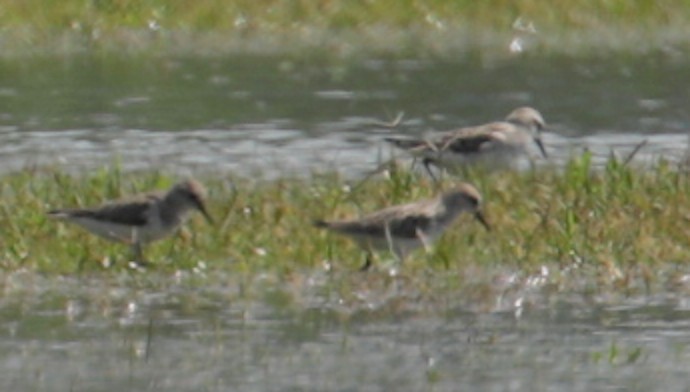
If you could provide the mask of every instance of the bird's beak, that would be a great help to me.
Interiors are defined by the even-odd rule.
[[[486,220],[484,216],[481,212],[482,211],[477,211],[475,214],[475,218],[484,226],[487,231],[491,231],[491,228],[489,224]]]
[[[202,200],[197,203],[197,208],[203,215],[209,224],[213,224],[214,222],[207,210]]]
[[[535,142],[539,148],[544,158],[548,159],[548,156],[543,143],[540,137],[535,137],[534,140]]]

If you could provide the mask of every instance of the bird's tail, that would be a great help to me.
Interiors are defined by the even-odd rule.
[[[46,213],[49,216],[55,218],[59,218],[61,219],[68,218],[70,214],[69,213],[69,212],[65,210],[61,210],[57,209],[59,210],[51,210]]]
[[[320,228],[327,228],[329,227],[329,223],[323,220],[313,220],[312,223],[315,227]]]

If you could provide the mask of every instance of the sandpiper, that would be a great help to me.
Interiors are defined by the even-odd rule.
[[[167,192],[155,192],[137,195],[130,198],[108,203],[95,208],[73,209],[62,209],[49,211],[47,215],[76,223],[92,233],[112,241],[131,244],[134,260],[142,263],[142,245],[165,237],[173,233],[186,219],[192,210],[199,210],[211,224],[212,220],[204,205],[205,189],[201,184],[193,180],[188,180],[176,184]]]
[[[531,140],[537,145],[543,157],[547,159],[547,154],[541,139],[541,133],[546,126],[543,118],[537,110],[529,107],[521,107],[513,111],[506,117],[505,121],[495,122],[473,127],[467,127],[444,133],[431,139],[387,138],[385,140],[402,149],[406,150],[416,157],[421,157],[425,167],[431,175],[429,165],[433,165],[453,171],[478,164],[490,169],[506,168],[511,169],[519,169],[524,167],[524,162],[529,162],[529,151],[528,146]]]
[[[475,187],[465,183],[435,198],[389,207],[370,214],[358,219],[335,221],[328,221],[318,220],[313,223],[316,227],[325,228],[348,236],[355,240],[367,253],[366,261],[361,270],[367,270],[371,265],[371,255],[374,250],[389,250],[395,254],[400,261],[404,260],[409,253],[422,245],[428,250],[430,245],[439,237],[462,212],[472,212],[477,220],[489,231],[490,227],[481,212],[481,196]]]

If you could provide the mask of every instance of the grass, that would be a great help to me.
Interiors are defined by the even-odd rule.
[[[470,219],[462,219],[428,256],[421,249],[394,275],[385,270],[357,273],[363,254],[350,242],[310,228],[311,218],[346,216],[434,194],[434,187],[424,175],[393,163],[384,174],[363,183],[348,182],[335,173],[315,174],[312,178],[257,181],[216,172],[200,177],[209,189],[209,209],[217,219],[213,227],[198,216],[187,225],[188,234],[151,245],[146,252],[155,265],[144,273],[125,268],[127,248],[95,238],[79,228],[47,219],[44,212],[54,207],[90,205],[144,190],[166,188],[179,179],[166,173],[125,173],[116,164],[88,174],[73,175],[56,168],[30,168],[3,176],[0,185],[0,287],[3,293],[3,313],[15,332],[26,358],[45,357],[43,341],[56,345],[69,342],[69,361],[61,361],[73,368],[80,358],[109,355],[107,378],[113,384],[161,377],[160,365],[150,377],[147,372],[167,355],[182,369],[227,369],[226,357],[241,358],[240,367],[263,366],[266,359],[305,344],[309,356],[323,339],[330,346],[342,339],[341,348],[317,354],[315,361],[335,354],[345,366],[353,352],[358,362],[370,360],[356,339],[387,338],[394,344],[413,335],[434,354],[440,346],[432,340],[457,341],[465,357],[477,364],[529,366],[554,355],[517,348],[518,355],[505,356],[527,334],[545,344],[565,344],[565,361],[573,359],[594,372],[667,361],[672,355],[663,343],[658,351],[636,338],[642,328],[656,328],[659,317],[671,317],[653,301],[630,307],[609,308],[599,302],[589,308],[569,303],[540,311],[523,320],[518,311],[529,310],[535,288],[542,288],[543,302],[550,303],[550,290],[568,290],[576,278],[584,277],[595,294],[610,287],[625,294],[656,286],[667,287],[680,281],[690,259],[688,224],[690,213],[688,173],[664,162],[649,170],[634,169],[612,156],[605,168],[591,169],[591,156],[585,154],[572,160],[565,168],[526,173],[470,173],[467,178],[484,193],[486,214],[496,230],[489,233]],[[452,384],[453,359],[444,354],[412,359],[423,364],[418,373],[431,386]],[[484,267],[515,271],[519,285],[496,283],[481,273]],[[161,350],[160,345],[178,341],[185,350],[179,361],[175,350]],[[467,312],[484,307],[501,313],[484,318]],[[193,283],[168,278],[179,275],[192,276]],[[591,342],[581,339],[592,330],[599,332]],[[288,355],[285,360],[300,365],[300,356]],[[71,377],[70,384],[87,385],[81,378]],[[115,261],[108,269],[101,265],[105,257]],[[445,176],[444,188],[458,180]],[[429,362],[431,357],[442,359],[435,367]],[[583,347],[567,347],[571,339]],[[547,285],[536,281],[548,275]],[[23,367],[20,376],[34,369]]]
[[[331,29],[349,29],[378,24],[399,28],[422,26],[439,27],[443,25],[470,23],[491,29],[508,27],[520,16],[527,17],[539,25],[558,26],[569,28],[591,28],[611,24],[660,25],[687,17],[690,12],[687,0],[587,0],[583,1],[565,0],[546,2],[535,0],[508,1],[504,0],[476,1],[453,1],[395,0],[361,1],[324,0],[318,1],[299,0],[293,1],[271,0],[260,2],[248,0],[223,1],[219,0],[201,0],[190,3],[182,0],[154,0],[145,2],[137,0],[69,0],[58,2],[48,2],[41,0],[6,0],[3,5],[0,21],[6,28],[31,26],[49,31],[55,29],[99,28],[106,32],[120,27],[143,28],[153,25],[168,29],[263,31],[273,32],[308,27],[323,27]]]
[[[317,45],[333,46],[335,52],[345,50],[342,38],[355,35],[365,47],[376,42],[382,47],[419,46],[415,37],[432,35],[425,42],[431,47],[439,44],[439,35],[453,42],[478,39],[483,36],[513,31],[513,23],[519,19],[535,25],[546,41],[565,32],[581,37],[586,34],[593,43],[603,40],[605,31],[615,40],[628,40],[634,48],[643,45],[638,36],[631,35],[631,30],[651,33],[675,26],[684,31],[690,16],[690,5],[687,0],[587,0],[583,1],[565,0],[550,2],[535,0],[446,1],[404,0],[349,1],[327,0],[316,1],[298,0],[293,1],[273,0],[258,2],[250,0],[223,1],[219,0],[202,0],[191,2],[179,0],[68,0],[57,2],[38,0],[5,0],[0,8],[0,24],[3,28],[3,46],[20,50],[29,50],[39,47],[58,51],[77,44],[81,49],[107,47],[118,52],[137,47],[144,52],[162,46],[171,49],[182,46],[191,49],[198,47],[199,34],[212,32],[218,39],[217,47],[238,40],[241,47],[253,37],[271,37],[256,44],[280,49],[287,39],[294,44],[315,41]],[[333,34],[340,38],[329,44],[323,37]],[[554,48],[565,46],[560,41]]]
[[[501,268],[539,274],[545,268],[557,274],[574,270],[587,271],[597,284],[647,290],[656,285],[672,284],[678,276],[668,272],[689,264],[690,254],[690,184],[687,173],[663,162],[651,170],[634,170],[613,156],[603,170],[592,170],[588,154],[572,160],[564,170],[542,170],[530,173],[470,174],[469,180],[479,188],[485,198],[485,212],[494,229],[490,234],[468,216],[461,219],[428,254],[419,249],[399,270],[422,285],[426,276],[462,275],[476,269]],[[192,220],[177,237],[149,245],[144,251],[158,272],[195,271],[259,276],[266,273],[279,277],[291,276],[297,271],[335,270],[354,276],[365,255],[349,240],[312,228],[312,218],[356,216],[367,211],[434,195],[434,186],[425,175],[393,163],[383,175],[355,185],[333,173],[315,175],[309,179],[284,179],[272,181],[258,181],[223,175],[202,179],[209,189],[209,209],[216,218],[215,226],[208,225],[200,216]],[[77,177],[55,169],[28,169],[4,176],[1,188],[0,266],[7,271],[28,270],[48,274],[120,273],[127,271],[128,247],[100,239],[75,226],[55,221],[44,215],[50,208],[91,205],[144,190],[165,189],[177,179],[162,173],[125,174],[115,166]],[[376,266],[383,272],[392,264],[390,255],[381,254]],[[450,187],[457,179],[446,176],[441,186]]]

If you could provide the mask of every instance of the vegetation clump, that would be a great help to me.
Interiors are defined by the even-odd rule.
[[[399,267],[390,254],[379,254],[381,268],[395,266],[411,274],[427,271],[454,271],[493,266],[524,270],[588,268],[598,271],[601,278],[612,281],[641,278],[653,283],[661,266],[687,265],[690,258],[690,184],[686,173],[663,161],[650,170],[633,169],[613,156],[602,170],[592,170],[590,156],[586,152],[562,169],[543,169],[520,173],[470,173],[462,180],[472,182],[484,196],[484,211],[493,229],[490,233],[462,218],[450,228],[429,253],[419,249]],[[360,249],[349,241],[315,229],[311,224],[315,218],[355,217],[386,206],[428,197],[460,181],[447,175],[437,185],[422,173],[392,162],[382,174],[357,182],[343,180],[337,173],[315,174],[310,178],[288,178],[266,181],[222,175],[199,177],[209,190],[208,212],[215,218],[215,227],[194,218],[177,236],[150,246],[147,256],[153,263],[152,269],[162,271],[191,270],[200,267],[212,271],[252,273],[272,272],[279,276],[300,270],[331,268],[355,273],[365,258]],[[7,270],[28,269],[46,273],[70,274],[104,270],[122,271],[129,268],[126,248],[106,242],[84,231],[49,219],[45,212],[57,206],[87,206],[138,192],[169,187],[179,178],[161,173],[122,173],[117,167],[77,176],[55,169],[28,169],[3,176],[0,236],[0,266]]]

